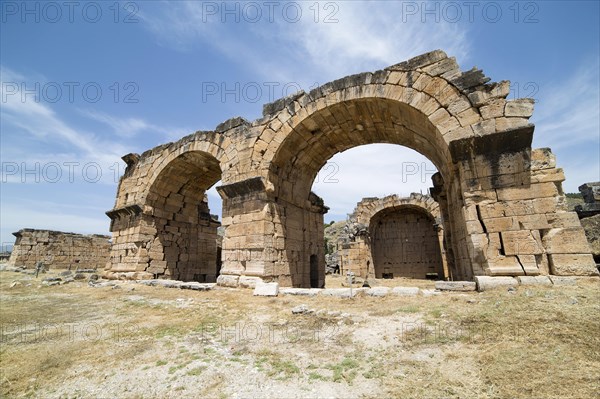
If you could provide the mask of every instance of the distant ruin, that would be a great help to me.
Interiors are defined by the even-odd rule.
[[[383,198],[365,198],[358,203],[354,211],[349,217],[344,230],[337,243],[337,261],[341,275],[351,271],[360,277],[391,278],[398,277],[443,279],[448,278],[448,268],[443,242],[444,238],[442,221],[438,205],[430,196],[413,193],[410,197],[403,198],[393,194]]]
[[[113,238],[110,263],[104,275],[115,279],[145,272],[157,277],[208,280],[218,274],[218,283],[235,287],[242,277],[255,277],[293,287],[322,287],[325,275],[324,216],[328,209],[311,188],[318,171],[335,154],[357,146],[375,143],[392,143],[412,148],[431,160],[439,172],[433,178],[432,198],[438,203],[449,279],[470,280],[477,276],[594,275],[598,273],[578,217],[566,209],[562,187],[564,175],[550,149],[531,149],[534,127],[530,122],[534,101],[530,99],[509,99],[510,81],[492,82],[477,68],[462,72],[455,59],[437,50],[375,72],[352,75],[326,84],[306,93],[302,91],[264,106],[263,117],[251,123],[239,117],[227,120],[211,131],[197,132],[178,141],[158,146],[143,153],[123,156],[128,168],[120,180],[114,209],[108,212]],[[212,222],[204,198],[205,191],[221,180],[218,190],[223,202],[222,268],[218,270],[215,240],[217,224]]]
[[[109,261],[111,245],[110,241],[111,237],[103,235],[86,235],[47,230],[22,229],[12,234],[17,237],[7,264],[13,266],[27,268],[35,268],[38,262],[42,262],[46,269],[92,269],[103,268]]]

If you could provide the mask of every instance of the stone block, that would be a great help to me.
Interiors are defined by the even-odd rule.
[[[217,277],[217,285],[225,287],[237,287],[239,282],[239,276],[235,275],[228,275],[222,274]]]
[[[548,276],[552,283],[553,284],[559,286],[572,286],[577,285],[577,278],[575,277],[559,276],[552,275]]]
[[[548,254],[575,254],[590,253],[590,249],[583,228],[579,227],[577,228],[557,228],[548,230],[542,239],[542,243]]]
[[[259,282],[254,289],[253,295],[256,296],[277,296],[279,291],[279,283],[275,282],[267,283],[263,282]]]
[[[475,276],[475,280],[477,284],[477,288],[480,292],[498,288],[514,287],[518,287],[518,280],[513,277],[505,277],[483,276]]]
[[[435,285],[435,289],[442,291],[476,291],[476,283],[469,281],[436,281]]]
[[[395,287],[391,290],[393,295],[406,296],[415,296],[419,294],[420,290],[418,287],[407,287],[397,286],[399,287]]]
[[[517,279],[520,285],[552,285],[552,282],[548,276],[518,276]]]
[[[366,292],[368,296],[381,297],[388,295],[391,289],[388,287],[373,287],[369,289]]]
[[[552,254],[548,255],[549,261],[549,265],[551,274],[559,276],[595,276],[599,274],[592,255],[588,253],[589,254]]]
[[[328,289],[321,289],[320,295],[333,297],[344,298],[355,297],[360,294],[368,289],[356,288],[351,288],[353,289],[348,288]]]
[[[308,296],[317,296],[322,290],[323,289],[313,288],[281,288],[279,292],[283,295],[287,295]]]
[[[263,281],[260,277],[240,276],[238,281],[238,285],[243,288],[250,288],[254,289],[258,283],[259,283]]]

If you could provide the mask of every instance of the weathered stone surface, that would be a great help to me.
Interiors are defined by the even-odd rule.
[[[433,289],[422,289],[421,292],[423,296],[434,296],[441,295],[441,291],[440,291]]]
[[[260,282],[258,283],[257,283],[253,293],[254,296],[277,296],[279,291],[279,284],[274,282],[270,283]]]
[[[577,278],[573,277],[560,276],[550,275],[549,278],[554,285],[561,286],[572,286],[577,285]]]
[[[518,286],[518,280],[513,277],[503,277],[481,276],[475,276],[475,280],[477,284],[478,291],[486,291],[492,289],[499,288],[514,287]]]
[[[520,285],[552,285],[552,282],[548,276],[520,276],[516,277]]]
[[[22,229],[15,233],[16,240],[8,262],[9,265],[31,269],[35,269],[38,262],[42,262],[46,269],[91,269],[104,268],[109,260],[111,247],[109,236],[97,235],[86,235],[46,230]]]
[[[309,289],[307,288],[281,288],[278,292],[284,295],[310,296],[316,296],[320,293],[322,289],[314,288]]]
[[[328,289],[327,288],[320,291],[320,295],[325,296],[344,298],[354,297],[359,295],[363,293],[369,289],[358,288],[354,288],[350,289],[351,288]]]
[[[238,285],[240,276],[226,275],[220,275],[217,279],[217,284],[224,287],[237,287]]]
[[[552,254],[548,255],[551,274],[562,276],[593,276],[598,275],[598,271],[592,255],[588,253],[589,254]]]
[[[468,281],[436,281],[435,285],[435,289],[442,291],[476,291],[476,283]]]
[[[548,254],[579,254],[590,253],[590,249],[583,228],[579,227],[574,228],[560,228],[548,230],[542,239],[543,246]]]
[[[417,287],[403,287],[399,286],[397,287],[392,288],[392,294],[402,296],[415,296],[419,294],[421,290]]]
[[[240,276],[238,282],[239,286],[243,288],[255,288],[257,284],[263,281],[260,277]]]
[[[373,287],[366,291],[366,292],[368,296],[381,297],[388,295],[391,289],[388,287]]]

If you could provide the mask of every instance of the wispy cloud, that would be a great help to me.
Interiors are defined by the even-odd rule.
[[[24,76],[4,66],[0,66],[1,71],[0,94],[2,101],[1,114],[3,123],[26,132],[39,142],[50,144],[52,149],[63,148],[74,151],[87,160],[108,163],[118,160],[125,152],[125,148],[112,140],[105,140],[87,131],[74,128],[67,123],[49,106],[30,98],[23,100],[20,92],[21,88],[7,85],[16,82],[28,80]],[[8,137],[15,133],[3,131],[3,140],[5,144]],[[11,93],[6,93],[7,87],[11,87]],[[102,151],[98,151],[101,147]]]
[[[194,130],[190,128],[177,128],[160,126],[150,123],[143,119],[131,117],[121,118],[96,110],[82,109],[79,111],[82,115],[111,127],[115,134],[124,136],[130,138],[142,133],[147,133],[154,132],[160,134],[164,140],[175,140],[193,132]]]
[[[540,102],[536,106],[536,111],[532,119],[536,126],[534,141],[534,147],[550,147],[557,156],[558,167],[563,167],[567,179],[563,185],[566,192],[577,192],[577,187],[585,182],[596,181],[600,180],[600,62],[596,54],[592,60],[583,58],[581,67],[573,71],[569,78],[562,81],[550,82],[544,86],[549,89],[540,91]]]
[[[470,49],[465,25],[442,22],[425,24],[418,18],[412,18],[402,21],[402,2],[334,2],[335,8],[321,11],[317,18],[314,3],[295,3],[302,6],[301,16],[295,23],[284,17],[281,8],[276,10],[271,22],[264,9],[261,19],[254,23],[249,22],[247,16],[240,11],[239,23],[233,23],[233,17],[219,9],[216,15],[208,14],[204,2],[187,2],[165,5],[159,3],[146,9],[141,18],[146,28],[153,32],[160,44],[182,51],[194,51],[201,47],[209,46],[266,79],[299,83],[305,88],[320,78],[319,84],[349,74],[381,68],[437,48],[444,48],[450,54],[463,59]],[[230,22],[222,23],[223,18]],[[257,49],[258,41],[262,45]],[[329,15],[329,22],[324,22]]]

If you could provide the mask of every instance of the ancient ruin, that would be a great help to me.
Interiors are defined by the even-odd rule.
[[[337,261],[341,275],[351,271],[361,277],[389,278],[400,277],[446,279],[448,273],[443,241],[444,237],[441,217],[438,204],[429,196],[414,193],[406,199],[393,194],[384,198],[365,198],[358,203],[354,211],[349,217],[345,227],[346,232],[337,241]]]
[[[455,280],[471,280],[476,276],[593,275],[598,273],[577,214],[566,210],[561,182],[565,179],[550,149],[531,149],[534,126],[528,121],[533,111],[533,99],[508,99],[510,82],[493,83],[478,69],[461,72],[455,59],[437,50],[375,72],[349,76],[326,84],[307,93],[300,92],[264,106],[263,117],[251,123],[237,116],[219,125],[214,131],[197,132],[176,142],[158,146],[143,153],[123,156],[128,167],[119,184],[115,208],[109,212],[113,241],[110,264],[104,274],[115,279],[130,273],[144,273],[163,278],[195,279],[208,281],[218,274],[217,282],[224,285],[237,285],[241,276],[252,276],[294,287],[320,287],[324,284],[325,264],[322,215],[328,210],[322,199],[310,191],[315,177],[327,160],[337,153],[363,144],[390,143],[409,147],[428,157],[438,169],[431,191],[442,219],[448,278]],[[215,238],[217,223],[210,217],[203,193],[221,180],[218,191],[223,201],[223,229],[222,267],[219,271]]]
[[[111,246],[110,241],[111,237],[102,235],[86,235],[56,231],[29,229],[22,229],[14,233],[16,240],[8,262],[9,265],[24,268],[35,269],[39,261],[43,264],[46,269],[67,269],[71,270],[84,269],[95,269],[104,267],[109,261]]]

